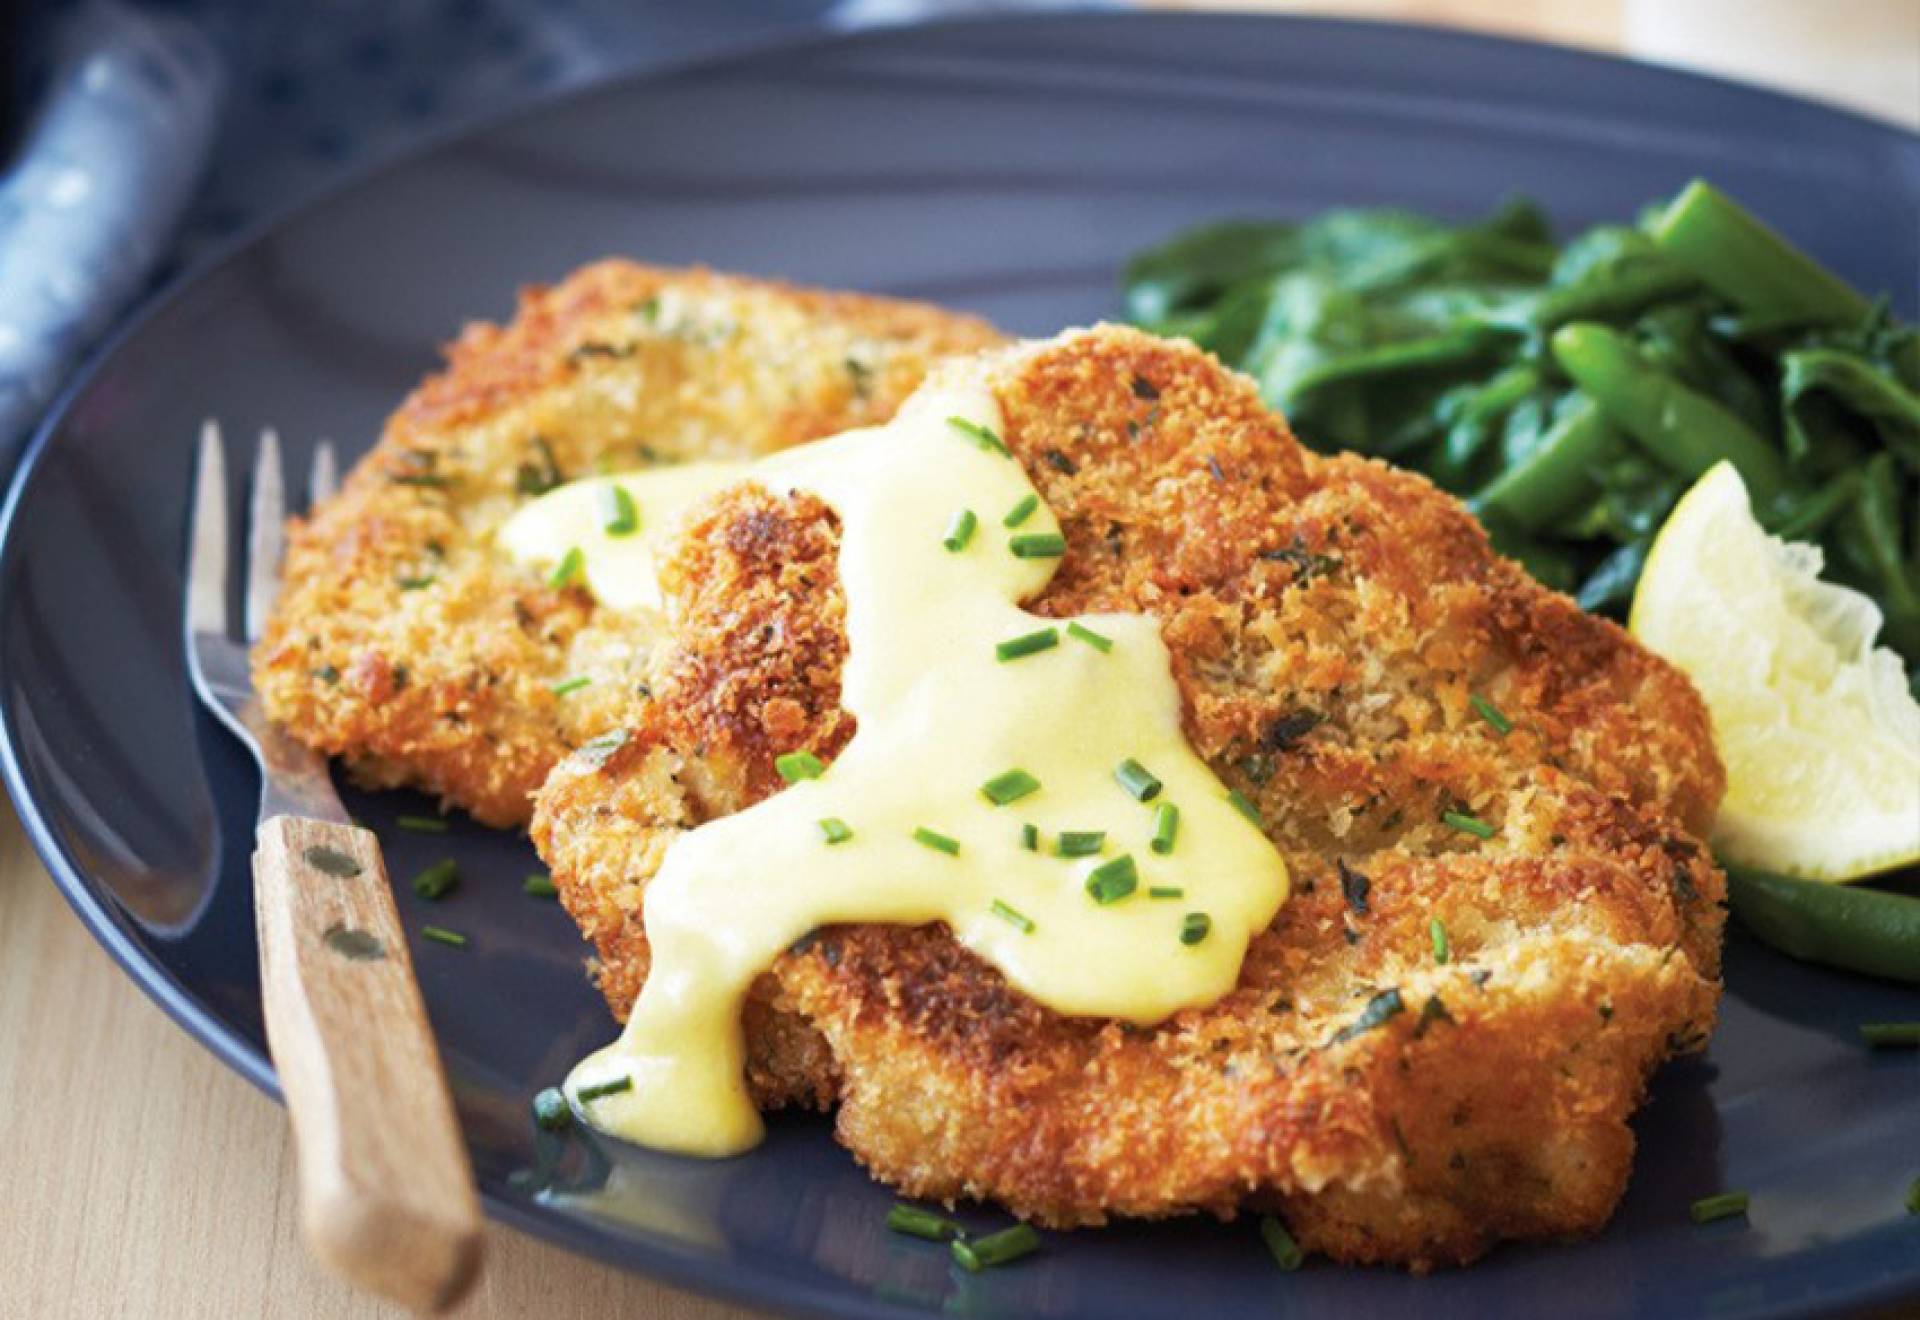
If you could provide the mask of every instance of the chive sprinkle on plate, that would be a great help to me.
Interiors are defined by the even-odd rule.
[[[543,873],[536,873],[525,876],[522,885],[522,891],[526,896],[544,899],[557,899],[558,891],[550,875]]]
[[[1444,965],[1450,961],[1450,942],[1447,928],[1441,919],[1437,916],[1430,919],[1429,928],[1432,950],[1437,964]]]
[[[902,1203],[895,1203],[886,1216],[886,1227],[893,1231],[933,1241],[945,1241],[961,1237],[964,1231],[961,1225],[954,1221],[928,1211]]]
[[[1150,844],[1152,851],[1160,855],[1168,855],[1173,852],[1178,832],[1180,813],[1177,804],[1162,801],[1155,809],[1155,829]]]
[[[1026,533],[1012,536],[1008,542],[1008,549],[1016,558],[1029,559],[1059,558],[1064,556],[1067,547],[1064,536],[1059,533]]]
[[[818,779],[824,772],[824,764],[810,751],[800,750],[776,757],[775,768],[781,778],[790,784],[806,780]]]
[[[1481,718],[1502,738],[1512,731],[1513,724],[1502,712],[1483,696],[1475,694],[1470,697],[1470,703]]]
[[[425,834],[446,834],[449,829],[449,822],[444,817],[414,815],[402,815],[395,818],[395,826],[403,831]]]
[[[1258,829],[1264,830],[1264,822],[1256,805],[1238,790],[1230,790],[1227,799],[1231,806]]]
[[[954,1238],[949,1247],[956,1262],[969,1271],[974,1272],[1006,1264],[1034,1253],[1041,1245],[1040,1235],[1031,1225],[1021,1224],[970,1242],[962,1238]]]
[[[1041,786],[1040,781],[1024,769],[1016,767],[1008,770],[990,779],[981,785],[981,793],[993,804],[1003,806],[1026,797],[1039,790]]]
[[[1727,1218],[1746,1215],[1749,1207],[1749,1194],[1743,1191],[1731,1191],[1700,1199],[1692,1203],[1689,1210],[1690,1219],[1696,1224],[1704,1224]]]
[[[1096,867],[1086,876],[1085,887],[1089,895],[1099,904],[1108,905],[1122,900],[1134,893],[1138,885],[1138,874],[1135,862],[1130,854],[1123,854]]]
[[[1021,847],[1025,850],[1035,852],[1039,851],[1040,837],[1038,827],[1031,823],[1023,823],[1021,827]]]
[[[1055,852],[1057,856],[1065,858],[1096,855],[1102,850],[1106,836],[1104,831],[1062,831],[1056,838]]]
[[[1010,458],[1010,452],[997,433],[990,428],[956,415],[946,419],[949,427],[970,440],[980,448]]]
[[[1183,917],[1179,938],[1182,945],[1193,946],[1204,941],[1210,933],[1212,924],[1209,914],[1202,912],[1189,912]]]
[[[914,840],[931,849],[953,856],[959,855],[961,848],[960,841],[924,826],[915,828],[911,835]]]
[[[1002,900],[994,899],[989,906],[991,912],[1026,934],[1032,934],[1037,925],[1028,917]]]
[[[1442,813],[1441,820],[1451,828],[1483,840],[1488,840],[1494,837],[1496,831],[1493,826],[1481,820],[1470,813],[1456,810],[1449,810]]]
[[[413,878],[411,886],[416,896],[426,900],[439,900],[459,884],[459,871],[457,862],[451,858],[446,858],[429,865]]]
[[[1075,621],[1068,624],[1067,629],[1068,635],[1093,647],[1101,653],[1107,653],[1111,651],[1114,644],[1112,639]]]
[[[584,676],[575,676],[550,683],[549,688],[554,697],[562,697],[591,685],[592,678]]]
[[[1161,900],[1178,899],[1185,896],[1184,888],[1176,886],[1150,886],[1147,892],[1150,899]]]
[[[1136,760],[1129,756],[1115,767],[1114,777],[1124,791],[1142,803],[1153,800],[1163,788],[1161,781]]]
[[[1058,629],[1049,627],[1003,641],[996,644],[996,656],[999,661],[1006,662],[1047,650],[1058,645],[1059,638]]]
[[[562,589],[577,583],[584,573],[585,561],[583,551],[576,546],[568,549],[556,565],[548,579],[549,585],[555,589]]]
[[[1920,1047],[1920,1022],[1876,1023],[1863,1024],[1858,1028],[1863,1041],[1871,1048]]]
[[[465,948],[469,942],[467,936],[443,927],[432,925],[423,925],[420,930],[421,938],[456,948]]]
[[[1003,526],[1010,529],[1019,527],[1035,512],[1039,504],[1039,495],[1030,492],[1013,506],[1002,519]]]
[[[943,545],[947,551],[957,553],[964,549],[970,541],[977,526],[977,517],[970,509],[962,508],[952,515],[943,538]]]
[[[1273,1216],[1263,1216],[1260,1222],[1260,1233],[1271,1255],[1283,1271],[1292,1272],[1298,1270],[1304,1261],[1305,1253],[1281,1221]]]
[[[632,534],[639,529],[639,513],[631,493],[615,481],[600,487],[598,498],[602,529],[609,537],[624,537]]]
[[[853,837],[853,831],[844,821],[836,817],[827,817],[819,820],[817,824],[827,845],[834,845],[842,843]]]
[[[631,1076],[619,1077],[581,1087],[576,1093],[577,1099],[583,1103],[631,1090],[633,1085]]]

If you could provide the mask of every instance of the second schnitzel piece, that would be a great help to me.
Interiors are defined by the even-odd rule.
[[[1018,991],[940,926],[830,926],[799,942],[761,978],[747,1011],[748,1079],[761,1105],[837,1106],[837,1135],[878,1177],[917,1197],[991,1199],[1049,1226],[1260,1207],[1282,1212],[1304,1246],[1350,1262],[1465,1263],[1498,1241],[1593,1231],[1612,1213],[1632,1164],[1628,1120],[1655,1065],[1705,1042],[1717,1006],[1723,879],[1700,842],[1724,787],[1702,702],[1678,672],[1493,553],[1473,518],[1423,479],[1365,459],[1306,452],[1248,382],[1191,346],[1107,326],[943,366],[987,386],[1005,418],[1004,440],[1058,519],[1068,549],[1030,611],[1060,617],[1107,611],[1150,615],[1171,653],[1187,740],[1225,784],[1251,799],[1292,876],[1293,894],[1248,950],[1236,990],[1149,1028],[1052,1012]],[[829,763],[854,733],[839,692],[847,652],[837,520],[822,501],[747,483],[715,497],[691,517],[664,579],[673,627],[646,665],[654,696],[625,738],[562,762],[540,793],[533,836],[598,957],[601,989],[623,1017],[647,975],[646,885],[677,836],[781,790],[775,757],[806,749]]]
[[[1000,342],[986,323],[925,305],[612,260],[584,268],[554,288],[527,291],[510,326],[471,325],[451,350],[449,370],[425,382],[401,407],[337,496],[290,526],[282,593],[253,660],[254,683],[271,717],[304,742],[342,760],[363,784],[418,787],[496,827],[525,824],[534,791],[567,750],[628,718],[645,702],[646,630],[628,616],[605,628],[592,598],[577,586],[556,585],[498,552],[492,534],[518,506],[573,477],[648,464],[746,457],[888,418],[937,359]]]

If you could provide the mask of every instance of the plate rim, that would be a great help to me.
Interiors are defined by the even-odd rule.
[[[976,29],[1113,25],[1331,29],[1365,37],[1411,37],[1423,43],[1487,50],[1500,58],[1559,59],[1571,66],[1613,66],[1672,83],[1698,85],[1838,120],[1920,150],[1920,130],[1830,101],[1733,77],[1552,41],[1433,24],[1321,14],[1087,8],[1064,10],[985,11],[920,22],[888,22],[852,29],[829,26],[743,41],[717,52],[618,72],[431,129],[402,149],[353,168],[305,197],[277,206],[178,270],[138,300],[74,368],[22,445],[0,506],[0,584],[17,553],[19,514],[37,474],[73,409],[147,326],[190,298],[200,285],[289,227],[448,148],[574,103],[755,64],[775,58]],[[153,1004],[216,1059],[279,1104],[284,1102],[269,1055],[256,1049],[139,946],[113,903],[77,859],[69,857],[29,784],[11,702],[0,700],[0,778],[24,834],[46,873],[93,939]],[[612,1230],[590,1219],[561,1221],[482,1188],[484,1211],[493,1221],[580,1256],[700,1295],[794,1315],[861,1320],[904,1320],[927,1312],[815,1282],[782,1280],[733,1268]],[[1863,1285],[1818,1301],[1814,1310],[1788,1302],[1741,1314],[1749,1320],[1780,1320],[1915,1300],[1918,1275]],[[11,676],[0,657],[0,690]]]

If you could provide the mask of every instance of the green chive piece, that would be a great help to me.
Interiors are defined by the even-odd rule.
[[[1108,905],[1122,900],[1134,893],[1138,885],[1137,867],[1130,854],[1123,854],[1095,868],[1086,878],[1085,887],[1089,895],[1099,904]]]
[[[825,765],[813,754],[805,749],[781,755],[775,759],[775,767],[778,774],[789,784],[818,778],[824,773]]]
[[[1689,1211],[1690,1218],[1694,1224],[1704,1224],[1726,1218],[1745,1215],[1749,1207],[1749,1194],[1743,1191],[1732,1191],[1704,1198],[1693,1202]]]
[[[1035,923],[1022,913],[999,899],[993,899],[990,905],[990,912],[1008,922],[1025,934],[1031,934],[1036,928]]]
[[[996,655],[999,661],[1004,662],[1020,658],[1053,648],[1059,643],[1058,629],[1050,627],[1000,642],[996,646]]]
[[[1039,497],[1036,493],[1029,493],[1012,507],[1002,519],[1002,526],[1011,529],[1020,526],[1038,509]]]
[[[390,484],[419,488],[444,489],[452,485],[451,479],[445,476],[429,473],[403,473],[389,475]]]
[[[602,528],[609,537],[622,537],[631,535],[639,529],[640,521],[638,509],[630,492],[617,482],[609,482],[598,488],[598,503]]]
[[[1903,1023],[1880,1023],[1862,1024],[1859,1028],[1860,1034],[1865,1043],[1872,1048],[1905,1047],[1920,1047],[1920,1022]]]
[[[1450,959],[1450,941],[1446,927],[1440,917],[1435,917],[1430,920],[1429,929],[1432,948],[1436,964],[1446,965]]]
[[[1015,767],[996,776],[982,784],[980,792],[995,805],[1006,805],[1038,791],[1041,786],[1040,781],[1024,769]]]
[[[970,542],[977,525],[976,515],[969,509],[962,508],[953,514],[943,539],[943,546],[950,552],[958,553]]]
[[[999,436],[990,428],[956,415],[947,419],[948,425],[960,434],[971,440],[981,449],[997,453],[1004,457],[1011,457],[1010,452]]]
[[[903,1203],[896,1203],[889,1212],[885,1221],[888,1229],[932,1241],[947,1241],[962,1236],[964,1231],[961,1225],[949,1219]]]
[[[1237,790],[1230,790],[1226,798],[1231,806],[1258,829],[1264,830],[1264,822],[1257,806],[1243,794]]]
[[[446,834],[449,829],[449,823],[444,817],[415,815],[402,815],[395,818],[395,827],[407,832],[427,834]]]
[[[1061,558],[1066,552],[1066,542],[1064,536],[1058,533],[1023,533],[1009,538],[1008,550],[1017,558],[1030,559]]]
[[[428,900],[439,900],[458,885],[460,876],[457,861],[447,858],[434,863],[421,871],[410,883],[416,896]]]
[[[585,676],[577,676],[549,683],[549,688],[554,696],[561,697],[590,686],[592,682],[592,678]]]
[[[1147,892],[1150,899],[1162,900],[1171,899],[1178,899],[1185,896],[1185,888],[1174,886],[1151,886]]]
[[[1183,917],[1179,935],[1180,941],[1183,945],[1192,946],[1199,944],[1207,938],[1211,930],[1212,924],[1210,916],[1204,912],[1189,912]]]
[[[1115,779],[1128,794],[1143,803],[1150,801],[1160,793],[1163,786],[1160,780],[1133,758],[1127,758],[1116,766],[1114,772]]]
[[[1155,827],[1150,846],[1153,852],[1162,855],[1171,854],[1174,848],[1179,827],[1180,813],[1178,806],[1170,802],[1161,802],[1155,810]]]
[[[632,1076],[623,1076],[602,1082],[581,1087],[576,1093],[577,1100],[586,1103],[611,1095],[617,1094],[631,1090],[633,1085]]]
[[[1110,652],[1114,644],[1111,638],[1087,628],[1076,621],[1068,624],[1066,633],[1104,653]]]
[[[548,580],[550,586],[555,589],[563,589],[578,582],[583,573],[585,564],[584,555],[581,549],[576,546],[568,549],[551,573]]]
[[[1261,1235],[1271,1255],[1283,1271],[1293,1272],[1299,1269],[1303,1262],[1305,1253],[1281,1221],[1273,1216],[1263,1216],[1260,1222]]]
[[[532,1102],[532,1110],[536,1124],[542,1129],[548,1131],[560,1131],[570,1127],[572,1120],[572,1111],[561,1089],[549,1087],[537,1093]]]
[[[1912,1215],[1920,1215],[1920,1176],[1916,1178],[1908,1189],[1905,1204],[1908,1213]]]
[[[956,1262],[971,1273],[1005,1264],[1034,1253],[1041,1245],[1040,1234],[1028,1224],[1020,1224],[1011,1228],[970,1242],[958,1237],[951,1242],[950,1249]]]
[[[325,874],[338,878],[353,878],[362,874],[363,869],[360,863],[349,854],[325,845],[312,845],[304,849],[302,856],[309,866]]]
[[[1024,850],[1037,852],[1039,849],[1039,832],[1037,826],[1031,823],[1023,823],[1021,827],[1021,845]]]
[[[1470,703],[1483,720],[1500,736],[1504,737],[1512,731],[1513,724],[1500,710],[1484,697],[1474,693],[1470,698]]]
[[[449,929],[433,925],[425,925],[420,928],[420,934],[422,938],[456,948],[465,948],[469,942],[467,936]]]
[[[558,897],[558,891],[551,877],[544,873],[535,873],[525,877],[522,884],[522,891],[526,896],[545,899],[553,899]]]
[[[819,820],[817,823],[827,845],[833,845],[845,842],[853,837],[853,831],[844,821],[836,817],[827,817]]]
[[[396,584],[401,591],[411,591],[420,590],[430,586],[436,581],[436,576],[431,574],[417,576],[403,575],[396,578]]]
[[[1484,840],[1492,839],[1496,832],[1493,826],[1466,812],[1450,810],[1442,813],[1441,820],[1451,828]]]
[[[923,826],[915,828],[912,834],[914,840],[930,848],[951,856],[958,856],[962,847],[958,840]]]
[[[1104,831],[1064,831],[1057,836],[1055,850],[1057,856],[1067,858],[1095,855],[1102,850],[1106,836]]]

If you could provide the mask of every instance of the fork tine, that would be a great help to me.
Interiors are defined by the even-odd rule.
[[[338,487],[337,462],[334,446],[330,440],[323,440],[315,447],[309,479],[309,508],[332,497]]]
[[[268,428],[261,433],[252,476],[245,619],[246,639],[249,644],[259,639],[278,592],[284,532],[285,498],[280,448],[276,432]]]
[[[228,540],[225,465],[220,428],[211,418],[202,424],[192,517],[188,582],[188,619],[191,632],[225,636],[228,628],[227,579]]]

